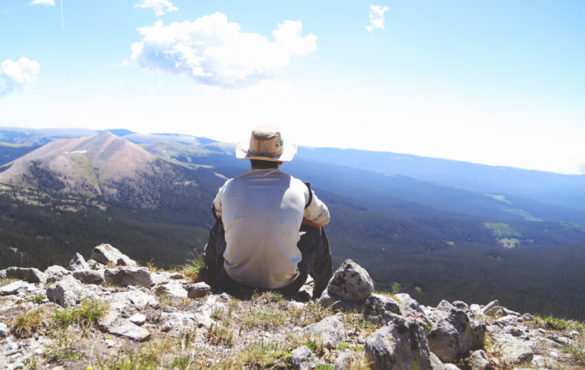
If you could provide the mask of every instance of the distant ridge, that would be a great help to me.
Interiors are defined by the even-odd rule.
[[[108,131],[95,136],[70,139],[62,139],[51,142],[3,166],[0,175],[0,189],[30,194],[32,192],[65,196],[80,196],[84,198],[101,198],[106,201],[114,200],[147,207],[155,207],[160,197],[161,186],[178,177],[171,171],[171,165],[137,145],[116,136]],[[27,200],[27,194],[21,197]],[[187,181],[187,185],[195,185]]]

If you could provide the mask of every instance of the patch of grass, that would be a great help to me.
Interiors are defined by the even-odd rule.
[[[397,282],[393,282],[391,288],[391,290],[392,294],[396,294],[400,293],[401,289],[401,285]]]
[[[548,329],[559,330],[566,330],[568,329],[575,330],[581,333],[585,333],[585,324],[572,320],[568,320],[560,318],[556,318],[549,315],[542,316],[534,315],[533,320],[536,324],[540,326]]]
[[[353,348],[354,351],[357,352],[364,352],[365,350],[364,346],[362,345],[355,345]]]
[[[563,351],[564,351],[572,356],[575,361],[580,365],[585,365],[585,349],[584,347],[572,344],[571,344],[564,346]]]
[[[57,322],[61,327],[66,328],[72,324],[76,324],[82,327],[87,328],[97,324],[98,320],[105,315],[109,308],[107,304],[98,300],[84,299],[79,306],[62,310],[55,310],[55,318]]]
[[[64,360],[77,361],[84,357],[83,354],[71,349],[71,341],[67,335],[58,336],[52,347],[48,350],[48,357],[50,362],[60,362]]]
[[[315,370],[333,370],[334,368],[334,366],[330,364],[318,364],[315,366]]]
[[[48,326],[50,322],[48,313],[44,308],[40,308],[35,310],[29,311],[17,316],[12,326],[11,331],[16,338],[25,338],[29,337]]]
[[[202,255],[196,254],[190,261],[179,269],[179,272],[186,276],[190,280],[193,282],[199,281],[203,278],[202,274],[205,267],[205,263]]]
[[[346,349],[349,349],[350,347],[350,345],[348,343],[344,342],[340,342],[339,344],[338,342],[337,349],[341,351],[342,351]]]
[[[193,364],[194,364],[194,360],[190,357],[186,356],[182,357],[175,357],[171,365],[172,368],[175,368],[183,370],[191,369]]]
[[[171,341],[167,339],[149,343],[143,347],[124,355],[120,352],[113,358],[103,361],[98,355],[97,360],[97,366],[103,370],[124,370],[147,369],[170,368],[163,363],[164,357],[167,354],[172,353],[173,345]]]
[[[292,354],[289,348],[281,344],[273,343],[268,344],[260,343],[252,343],[237,355],[234,359],[230,361],[228,368],[237,368],[242,367],[249,368],[292,368]]]
[[[214,324],[209,328],[207,332],[207,336],[209,343],[214,345],[223,344],[230,347],[233,343],[233,338],[234,334],[232,330],[228,326],[219,324]]]
[[[278,327],[287,321],[286,317],[278,310],[270,309],[263,309],[265,310],[257,309],[250,309],[246,314],[241,324],[242,327],[247,328],[255,327],[267,329],[273,329]]]
[[[41,294],[37,294],[37,295],[32,296],[27,299],[29,301],[38,304],[42,302],[46,297],[45,296]]]

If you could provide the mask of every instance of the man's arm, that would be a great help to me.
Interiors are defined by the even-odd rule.
[[[312,192],[312,197],[311,202],[305,210],[303,220],[303,224],[308,225],[315,227],[322,227],[328,224],[330,220],[330,215],[327,207],[316,195],[312,190],[307,190]]]
[[[214,213],[217,218],[221,218],[222,214],[222,199],[223,193],[227,184],[229,180],[224,183],[222,187],[219,188],[213,202],[213,209]]]

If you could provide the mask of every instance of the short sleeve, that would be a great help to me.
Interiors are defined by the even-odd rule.
[[[327,207],[316,195],[314,191],[308,189],[308,191],[312,191],[312,197],[311,202],[305,210],[304,215],[308,220],[317,224],[323,226],[327,225],[330,221],[330,215],[329,211]]]

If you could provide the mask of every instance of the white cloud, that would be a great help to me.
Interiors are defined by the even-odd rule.
[[[34,0],[29,4],[32,5],[40,5],[53,6],[55,5],[55,1],[53,0]]]
[[[19,60],[15,61],[8,59],[4,60],[0,65],[0,96],[5,95],[17,88],[23,87],[35,81],[40,71],[40,66],[38,62],[22,56]]]
[[[153,9],[156,16],[160,17],[166,13],[178,11],[178,7],[174,6],[172,2],[168,0],[143,0],[135,5],[134,8]]]
[[[370,9],[369,14],[370,24],[365,27],[367,31],[372,31],[376,29],[384,30],[384,13],[389,10],[389,6],[384,6],[370,5]]]
[[[226,87],[234,87],[243,86],[273,76],[284,67],[288,65],[292,56],[304,56],[316,50],[316,36],[312,34],[301,36],[302,23],[298,21],[284,21],[272,33],[274,41],[255,33],[242,32],[238,23],[228,23],[226,14],[216,13],[211,15],[203,16],[194,21],[176,22],[164,27],[162,21],[158,21],[152,26],[137,29],[143,35],[143,40],[132,45],[132,60],[145,69],[165,71],[175,73],[185,73],[201,83]]]

